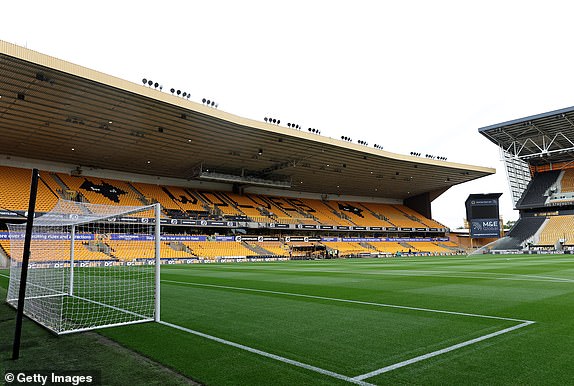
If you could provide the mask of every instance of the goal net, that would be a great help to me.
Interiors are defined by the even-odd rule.
[[[105,327],[159,320],[159,298],[160,208],[159,204],[137,207],[92,204],[60,200],[52,211],[34,219],[24,306],[25,315],[58,334],[76,332]],[[9,224],[11,257],[10,278],[7,302],[17,308],[18,300],[26,224]]]

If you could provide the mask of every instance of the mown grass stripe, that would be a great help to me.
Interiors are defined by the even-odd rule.
[[[451,311],[407,306],[389,304],[363,301],[320,296],[287,292],[257,289],[241,287],[228,286],[200,283],[176,281],[173,280],[163,279],[160,281],[167,283],[205,287],[219,288],[224,289],[238,290],[252,292],[266,293],[280,295],[315,299],[331,301],[367,305],[371,306],[384,307],[417,311],[447,314],[461,316],[500,320],[527,323],[534,323],[532,321],[503,317]]]

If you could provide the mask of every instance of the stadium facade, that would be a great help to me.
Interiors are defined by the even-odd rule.
[[[16,221],[26,209],[29,169],[40,168],[42,177],[37,212],[47,212],[60,199],[120,205],[144,205],[160,201],[164,210],[162,219],[170,236],[191,238],[171,241],[170,248],[194,258],[204,255],[219,257],[230,253],[234,256],[249,256],[374,255],[402,252],[421,253],[455,253],[458,247],[449,241],[447,227],[432,220],[431,202],[453,186],[493,174],[493,169],[410,155],[397,154],[342,139],[334,139],[286,123],[247,119],[219,110],[210,104],[191,101],[179,90],[148,81],[136,84],[5,42],[0,41],[0,177],[7,188],[2,192],[0,214],[3,221]],[[211,251],[194,249],[187,241],[210,244]],[[217,242],[228,243],[224,252],[214,247]]]

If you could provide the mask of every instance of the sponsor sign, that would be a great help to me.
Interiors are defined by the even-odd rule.
[[[22,217],[22,214],[17,212],[7,211],[0,211],[0,217]]]
[[[495,219],[474,219],[470,221],[470,236],[474,238],[478,238],[485,237],[495,238],[500,236],[500,224],[499,220]]]
[[[322,240],[321,238],[317,237],[297,236],[289,236],[285,237],[285,242],[318,242]]]
[[[231,241],[235,241],[235,237],[233,236],[216,236],[215,239],[217,241],[224,241],[222,242]]]
[[[280,238],[275,236],[254,236],[245,235],[241,236],[234,236],[236,237],[231,236],[227,237],[228,236],[220,236],[216,238],[219,241],[239,241],[272,242],[276,242],[280,241]]]

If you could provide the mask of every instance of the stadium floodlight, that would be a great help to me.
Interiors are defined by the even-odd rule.
[[[29,266],[24,304],[24,314],[58,335],[107,327],[160,320],[159,285],[160,251],[160,204],[132,207],[83,203],[61,199],[51,211],[35,219],[33,224],[30,248]],[[7,302],[17,308],[24,244],[24,229],[27,224],[9,224],[11,253],[12,257]]]

